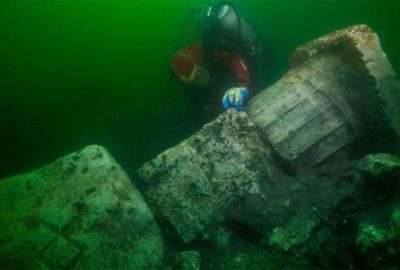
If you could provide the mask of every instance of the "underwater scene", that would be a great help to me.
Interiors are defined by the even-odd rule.
[[[400,79],[400,1],[326,0],[58,0],[3,0],[0,6],[0,269],[7,269],[261,270],[281,269],[400,269]]]

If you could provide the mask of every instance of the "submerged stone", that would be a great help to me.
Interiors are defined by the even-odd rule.
[[[370,249],[382,244],[383,243],[388,239],[388,237],[387,233],[379,229],[372,225],[364,223],[362,223],[359,227],[359,231],[357,235],[357,244],[363,253],[365,253]]]
[[[154,212],[164,223],[172,225],[172,230],[176,232],[184,243],[197,238],[209,238],[212,228],[224,221],[227,209],[236,201],[246,194],[260,194],[259,190],[253,187],[260,185],[271,177],[271,160],[272,153],[259,137],[257,128],[250,120],[245,112],[237,112],[233,110],[229,110],[207,125],[198,132],[178,145],[165,151],[139,169],[138,174],[138,181],[142,186],[142,190]]]
[[[363,158],[360,162],[357,167],[361,171],[362,171],[366,174],[373,177],[400,176],[400,159],[392,155],[385,153],[379,153],[377,154],[370,154]]]
[[[297,48],[290,59],[290,69],[280,80],[262,92],[250,101],[246,109],[251,119],[263,130],[265,138],[270,142],[279,155],[299,168],[306,166],[313,166],[322,162],[335,153],[352,144],[364,152],[379,149],[379,151],[390,151],[400,139],[400,83],[380,45],[379,38],[371,29],[364,25],[358,25],[328,34]]]
[[[358,230],[356,242],[358,250],[366,266],[372,269],[398,269],[399,265],[400,248],[399,244],[400,240],[400,236],[397,232],[397,228],[392,226],[385,229],[380,229],[373,225],[365,223],[361,223]]]
[[[285,226],[274,229],[269,239],[269,244],[282,250],[287,251],[300,244],[305,242],[310,236],[312,229],[315,227],[316,223],[312,220],[295,217],[288,221],[288,222]]]
[[[0,262],[4,268],[33,269],[39,268],[64,269],[68,268],[81,269],[112,269],[119,268],[142,269],[156,269],[160,263],[163,253],[163,245],[160,233],[152,214],[140,194],[124,171],[103,147],[93,145],[59,159],[50,165],[26,174],[0,180],[0,210],[1,214],[0,231]]]

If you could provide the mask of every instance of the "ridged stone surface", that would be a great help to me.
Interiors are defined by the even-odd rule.
[[[0,258],[1,266],[7,269],[63,269],[67,268],[84,269],[156,269],[161,261],[163,250],[161,235],[150,210],[128,176],[104,148],[100,146],[93,145],[59,159],[50,165],[26,174],[0,180]]]

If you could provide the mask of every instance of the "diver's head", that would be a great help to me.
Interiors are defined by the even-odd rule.
[[[227,43],[232,43],[232,38],[231,37],[232,31],[225,31],[229,28],[232,21],[238,21],[234,19],[236,19],[235,12],[232,11],[233,9],[232,5],[227,1],[212,1],[204,8],[201,17],[201,26],[202,38],[204,46],[204,53],[206,62],[212,59],[212,51],[217,48],[226,50],[226,48],[221,48],[221,40],[225,40],[230,41]],[[233,47],[231,45],[227,47]]]
[[[221,20],[228,12],[230,8],[228,1],[211,1],[204,9],[202,13],[202,31],[204,35],[211,34],[216,31],[216,27],[218,27],[218,24]]]

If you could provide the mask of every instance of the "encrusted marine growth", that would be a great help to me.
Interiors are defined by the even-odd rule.
[[[371,29],[364,25],[358,25],[343,30],[334,32],[306,44],[296,49],[289,61],[290,65],[289,71],[276,83],[250,101],[246,110],[253,121],[264,131],[264,135],[281,157],[300,167],[306,165],[314,165],[323,161],[330,156],[353,142],[359,146],[368,145],[368,151],[373,151],[379,148],[381,152],[384,144],[389,150],[400,136],[400,86],[399,81],[380,45],[378,37]]]
[[[246,113],[229,110],[214,121],[208,124],[200,131],[178,145],[162,153],[138,170],[139,181],[142,185],[142,190],[153,210],[162,220],[168,222],[177,233],[183,242],[188,242],[198,237],[207,238],[210,233],[210,228],[224,219],[225,213],[231,204],[239,198],[251,192],[259,193],[259,181],[271,178],[271,151],[260,139],[257,132],[257,128],[249,119]]]
[[[161,261],[163,253],[163,244],[159,230],[150,210],[126,173],[102,146],[92,145],[64,157],[45,167],[26,174],[0,180],[0,261],[3,269],[118,269],[122,268],[139,269],[156,269]]]

